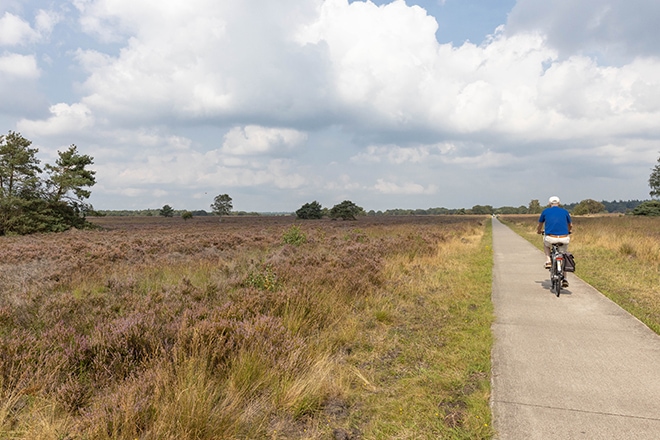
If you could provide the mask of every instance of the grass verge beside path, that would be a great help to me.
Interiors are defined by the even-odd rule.
[[[569,249],[576,259],[576,275],[594,287],[643,322],[654,331],[660,334],[660,218],[635,216],[611,216],[584,217],[578,216],[573,217],[574,228]],[[542,239],[536,232],[538,216],[500,216],[501,220],[537,247],[542,250]]]
[[[436,253],[412,258],[407,255],[397,255],[388,259],[383,293],[371,306],[371,318],[359,331],[356,350],[350,358],[362,387],[354,397],[362,409],[352,416],[359,426],[362,418],[369,420],[363,428],[365,439],[483,439],[492,437],[489,402],[490,390],[490,354],[492,345],[491,328],[493,313],[491,301],[492,273],[492,228],[489,220],[484,229],[439,245]]]

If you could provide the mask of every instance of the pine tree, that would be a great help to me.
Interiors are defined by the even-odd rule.
[[[658,163],[653,169],[649,179],[649,185],[651,189],[650,193],[651,197],[660,197],[660,156],[658,159]]]

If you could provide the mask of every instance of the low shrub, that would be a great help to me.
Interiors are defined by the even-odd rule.
[[[297,246],[301,245],[307,242],[307,238],[304,232],[296,225],[292,225],[283,235],[283,243]]]

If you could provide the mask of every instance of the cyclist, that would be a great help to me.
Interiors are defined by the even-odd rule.
[[[545,269],[551,268],[551,244],[560,244],[559,248],[560,252],[567,252],[570,239],[569,235],[572,230],[572,221],[569,212],[560,206],[560,199],[556,196],[549,197],[549,207],[545,208],[540,215],[537,229],[537,233],[541,234],[545,224],[544,249],[546,257]],[[562,287],[568,287],[568,281],[564,280]]]

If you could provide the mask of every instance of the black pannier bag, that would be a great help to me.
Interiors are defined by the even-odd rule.
[[[571,253],[565,252],[567,253],[563,253],[564,261],[564,270],[567,272],[574,272],[575,270],[575,262],[573,254]]]

